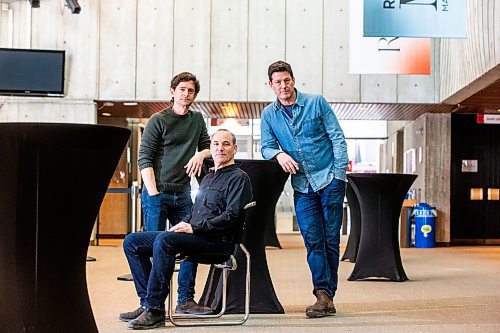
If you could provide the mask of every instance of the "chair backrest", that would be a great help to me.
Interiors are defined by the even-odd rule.
[[[205,264],[218,264],[226,262],[229,258],[230,255],[226,253],[194,253],[184,252],[178,257],[190,261]],[[238,218],[238,227],[235,233],[233,241],[235,245],[234,252],[242,242],[249,209],[255,206],[257,202],[253,201],[244,206],[243,211]]]
[[[248,218],[248,211],[252,208],[256,206],[256,201],[252,201],[250,202],[244,206],[243,211],[240,215],[239,218],[239,224],[236,235],[235,236],[234,243],[237,244],[243,243],[242,242]]]

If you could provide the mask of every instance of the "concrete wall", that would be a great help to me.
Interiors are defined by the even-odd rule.
[[[418,202],[425,202],[437,208],[438,214],[438,219],[436,225],[436,242],[441,243],[449,243],[450,239],[450,179],[451,137],[451,114],[426,114],[404,127],[404,152],[408,152],[414,149],[415,153],[415,172],[406,167],[406,172],[417,174],[418,177],[410,189],[415,191],[416,198]]]
[[[44,98],[14,99],[10,98],[0,103],[0,122],[37,122],[93,124],[97,123],[96,104],[91,100],[70,100],[66,99],[55,102],[50,98]]]
[[[11,1],[2,5],[0,20],[0,46],[19,48],[64,49],[67,55],[65,100],[170,100],[168,89],[169,80],[174,73],[187,70],[195,73],[201,81],[202,89],[198,97],[198,101],[270,101],[275,97],[267,85],[267,66],[275,60],[284,59],[292,64],[297,79],[296,86],[303,91],[322,93],[329,101],[362,102],[436,102],[438,89],[437,76],[359,75],[348,73],[349,53],[349,1],[267,0],[126,0],[80,0],[81,14],[72,15],[61,0],[43,0],[38,8],[30,8],[28,1]],[[42,103],[64,104],[60,99],[37,100]]]

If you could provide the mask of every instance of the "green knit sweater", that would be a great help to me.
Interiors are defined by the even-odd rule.
[[[210,139],[201,113],[191,110],[185,115],[178,115],[173,112],[171,107],[153,115],[150,119],[144,131],[142,138],[139,152],[138,163],[140,170],[149,167],[153,167],[158,191],[181,192],[185,192],[190,191],[190,180],[184,167],[195,153],[210,148]]]

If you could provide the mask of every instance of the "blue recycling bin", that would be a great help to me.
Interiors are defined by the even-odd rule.
[[[435,246],[435,220],[437,216],[436,208],[431,206],[426,203],[420,203],[414,208],[413,212],[415,227],[415,248],[431,248]]]

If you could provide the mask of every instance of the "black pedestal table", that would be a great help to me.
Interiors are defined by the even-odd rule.
[[[348,280],[356,280],[370,278],[386,278],[393,281],[404,281],[408,279],[403,268],[400,255],[398,236],[399,218],[401,207],[405,196],[411,185],[417,177],[416,175],[404,174],[383,174],[363,173],[361,174],[349,174],[348,179],[355,193],[359,203],[361,214],[361,229],[359,246],[353,271]]]
[[[356,261],[357,252],[359,247],[360,236],[361,226],[361,213],[359,204],[358,200],[349,181],[346,190],[346,195],[349,208],[350,216],[350,230],[346,247],[341,261],[347,260],[353,263]]]
[[[253,200],[258,204],[247,212],[247,219],[243,242],[251,254],[251,288],[250,309],[251,313],[284,313],[284,309],[277,298],[268,269],[265,251],[266,235],[271,227],[275,235],[274,222],[275,207],[288,176],[277,162],[273,160],[246,160],[238,159],[235,163],[249,175],[253,190]],[[227,313],[244,313],[245,275],[245,258],[240,249],[236,251],[236,261],[243,263],[238,265],[238,269],[228,273]],[[219,310],[222,304],[222,278],[219,270],[211,268],[200,303],[213,308]]]
[[[12,333],[23,332],[72,332],[93,333],[97,330],[88,295],[86,279],[86,258],[91,232],[103,198],[116,166],[125,147],[130,133],[129,129],[106,126],[65,124],[0,123],[0,213],[2,230],[0,234],[0,331]]]

